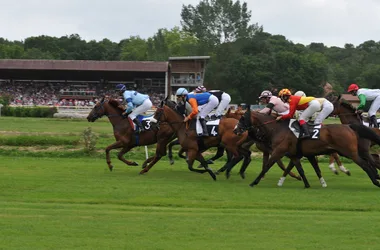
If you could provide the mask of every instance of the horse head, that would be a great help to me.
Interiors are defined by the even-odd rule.
[[[97,102],[87,117],[87,119],[89,122],[93,122],[100,118],[106,114],[105,111],[106,113],[104,106],[105,100],[106,102],[104,95],[101,100]]]
[[[158,121],[165,121],[167,117],[166,116],[164,113],[165,113],[165,109],[168,108],[174,111],[179,114],[183,117],[184,112],[185,110],[185,106],[179,105],[174,101],[170,100],[167,96],[165,99],[161,101],[160,105],[158,106],[154,115],[154,119],[155,119]],[[183,110],[183,114],[182,112]]]
[[[240,136],[241,135],[246,131],[250,129],[252,127],[251,118],[251,114],[250,105],[248,105],[248,107],[246,111],[243,115],[239,120],[238,124],[235,127],[233,131],[235,134]]]

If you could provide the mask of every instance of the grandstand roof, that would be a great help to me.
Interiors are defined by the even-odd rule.
[[[0,69],[9,69],[32,70],[68,70],[73,71],[77,70],[82,71],[113,71],[146,72],[167,72],[168,68],[168,62],[137,61],[95,61],[73,60],[29,60],[7,59],[2,59],[0,62]]]
[[[185,56],[181,57],[169,57],[169,60],[209,60],[210,58],[210,56]]]

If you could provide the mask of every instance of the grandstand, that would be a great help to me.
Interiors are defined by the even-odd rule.
[[[115,96],[114,86],[118,83],[125,83],[129,89],[135,89],[140,92],[149,94],[154,105],[158,104],[165,96],[170,95],[172,91],[181,86],[192,88],[203,84],[206,65],[210,57],[206,56],[193,56],[189,57],[170,57],[167,62],[157,62],[143,61],[139,62],[117,61],[83,61],[53,60],[0,60],[0,90],[2,95],[7,94],[11,96],[11,105],[30,105],[54,106],[67,108],[74,107],[92,107],[97,100],[99,96],[106,95]]]

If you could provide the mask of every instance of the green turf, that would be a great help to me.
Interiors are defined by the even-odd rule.
[[[380,218],[379,205],[379,189],[371,184],[363,172],[353,165],[348,165],[354,176],[334,175],[323,165],[328,188],[322,188],[309,166],[305,166],[312,188],[305,190],[301,182],[288,178],[282,188],[275,187],[281,172],[274,168],[257,187],[251,189],[248,185],[258,173],[258,162],[249,167],[246,181],[239,178],[236,170],[229,181],[222,175],[218,176],[218,181],[214,182],[208,175],[189,172],[183,162],[176,161],[175,166],[169,166],[166,159],[144,176],[138,176],[139,167],[128,167],[114,158],[115,172],[109,172],[104,161],[83,158],[59,160],[55,158],[1,157],[0,189],[1,193],[0,248],[7,249],[227,249],[378,249],[377,223]]]
[[[166,157],[145,176],[138,175],[141,167],[128,167],[116,159],[115,153],[111,154],[115,172],[109,172],[104,157],[104,147],[113,142],[112,127],[105,119],[91,123],[81,120],[0,117],[0,140],[8,148],[0,148],[0,249],[295,249],[378,249],[379,193],[378,188],[372,185],[362,170],[353,164],[345,163],[352,173],[350,177],[343,174],[335,176],[328,169],[326,163],[320,163],[328,188],[323,188],[309,165],[304,163],[311,187],[304,190],[302,182],[288,178],[281,189],[276,184],[281,173],[277,168],[272,169],[262,182],[254,189],[247,185],[255,178],[259,171],[260,159],[254,159],[247,171],[247,179],[242,180],[235,169],[230,180],[226,180],[224,175],[219,175],[216,182],[212,181],[209,175],[189,172],[184,162],[177,159],[175,166],[170,166]],[[86,127],[91,127],[99,137],[97,147],[101,152],[91,157],[79,151],[71,151]],[[142,164],[143,148],[136,148],[126,157]],[[219,161],[211,167],[216,169],[224,163]],[[17,147],[30,145],[22,150]],[[57,150],[55,145],[63,146]],[[152,145],[150,155],[154,153]],[[49,149],[43,152],[39,149]]]

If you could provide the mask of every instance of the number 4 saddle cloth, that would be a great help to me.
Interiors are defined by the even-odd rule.
[[[215,120],[209,121],[206,123],[209,136],[215,137],[219,135],[218,130],[220,119]],[[203,133],[202,127],[200,122],[198,118],[196,124],[196,130],[198,135],[201,136]]]

